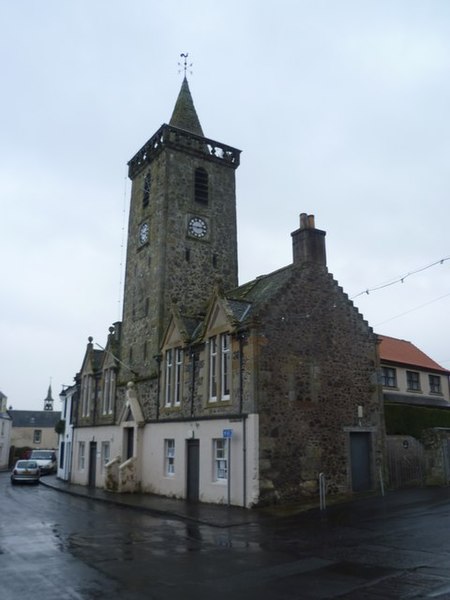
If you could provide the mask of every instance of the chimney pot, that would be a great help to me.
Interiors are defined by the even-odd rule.
[[[314,215],[308,215],[305,213],[300,213],[300,228],[292,233],[293,243],[293,261],[295,265],[312,264],[326,267],[326,257],[325,238],[326,232],[315,228],[315,220]]]
[[[308,217],[306,213],[301,213],[300,216],[300,229],[304,229],[308,227]]]

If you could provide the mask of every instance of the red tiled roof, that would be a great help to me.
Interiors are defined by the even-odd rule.
[[[380,342],[379,350],[381,362],[386,361],[419,367],[429,370],[435,370],[450,373],[450,371],[445,369],[410,342],[405,340],[390,337],[386,336],[378,335]]]

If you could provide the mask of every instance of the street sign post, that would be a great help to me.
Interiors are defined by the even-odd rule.
[[[223,438],[227,440],[228,451],[227,478],[227,500],[228,506],[230,506],[231,500],[231,487],[230,489],[231,481],[231,441],[233,434],[233,429],[223,429]]]

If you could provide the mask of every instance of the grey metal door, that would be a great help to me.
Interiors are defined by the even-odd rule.
[[[89,466],[88,487],[95,487],[96,483],[96,469],[97,447],[97,442],[90,442],[89,453]]]
[[[187,440],[187,499],[196,503],[199,499],[199,440],[196,439]]]
[[[371,434],[367,432],[351,432],[350,435],[351,474],[352,478],[352,490],[357,492],[370,490],[372,486],[371,475],[371,463],[370,459],[371,451]]]
[[[126,435],[126,459],[132,458],[134,454],[134,429],[132,428],[127,428],[125,429]]]

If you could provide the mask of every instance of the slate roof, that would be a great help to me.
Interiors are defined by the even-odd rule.
[[[288,282],[292,276],[293,270],[293,266],[289,265],[269,274],[260,276],[253,280],[234,289],[227,292],[226,295],[229,305],[238,320],[257,313],[259,309],[271,300]]]
[[[415,345],[408,341],[387,336],[379,335],[380,343],[379,349],[381,362],[386,362],[397,363],[408,366],[412,366],[423,369],[442,372],[450,376],[450,371],[445,369],[419,349]]]
[[[94,370],[98,370],[101,366],[104,354],[104,350],[99,350],[95,349],[91,351],[91,356],[92,366]]]
[[[180,91],[170,120],[169,124],[174,127],[193,133],[200,136],[204,136],[200,122],[196,112],[186,77],[184,77]]]
[[[18,410],[9,410],[8,413],[12,420],[13,427],[19,427],[23,428],[27,427],[34,428],[38,427],[41,428],[53,428],[61,418],[61,411],[40,411]]]

